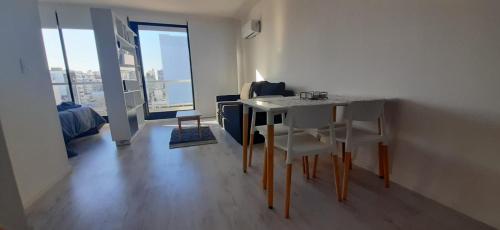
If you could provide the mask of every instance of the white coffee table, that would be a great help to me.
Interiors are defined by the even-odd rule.
[[[187,111],[178,111],[176,117],[178,121],[178,124],[179,132],[182,138],[182,129],[181,122],[183,121],[196,120],[197,122],[198,132],[201,137],[200,116],[201,118],[201,116],[200,112],[196,110],[191,110]]]

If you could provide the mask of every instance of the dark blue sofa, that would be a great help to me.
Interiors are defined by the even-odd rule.
[[[237,101],[240,99],[240,95],[221,95],[216,97],[217,107],[217,115],[219,124],[241,145],[243,140],[242,135],[243,105]],[[265,81],[260,82],[253,82],[250,91],[250,96],[268,96],[272,95],[293,96],[296,94],[291,90],[285,89],[285,83],[281,82],[279,83],[272,83]],[[259,112],[256,116],[256,125],[266,125],[266,113]],[[264,142],[264,136],[256,132],[254,138],[254,142],[255,144]],[[274,122],[277,123],[281,123],[281,115],[276,115]],[[252,110],[250,107],[249,116],[249,128],[252,117]]]

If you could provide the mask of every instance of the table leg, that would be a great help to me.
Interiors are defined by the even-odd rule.
[[[246,173],[247,171],[247,156],[248,140],[248,136],[247,138],[248,132],[248,116],[249,110],[248,105],[243,104],[243,122],[242,126],[243,130],[242,137],[243,137],[242,144],[242,148],[243,156],[242,156],[243,172]]]
[[[384,178],[384,165],[383,144],[384,143],[380,142],[378,144],[378,148],[379,164],[379,176],[380,178]]]
[[[267,186],[268,204],[268,208],[272,209],[273,207],[274,175],[274,121],[274,117],[272,113],[268,112],[267,115],[267,170]]]
[[[199,136],[201,137],[201,130],[200,121],[200,117],[198,117],[197,120],[197,124]]]
[[[265,146],[264,155],[264,163],[263,168],[262,185],[264,190],[268,189],[267,188],[267,145]]]
[[[181,140],[182,138],[182,132],[181,119],[178,119],[178,127]]]
[[[254,136],[255,128],[256,110],[257,109],[253,108],[252,113],[252,117],[250,126],[250,130],[249,147],[249,154],[248,167],[251,167],[252,163],[253,154]]]
[[[337,120],[337,106],[334,105],[333,108],[332,114],[333,118],[333,122],[336,122]]]
[[[386,188],[389,188],[390,183],[389,178],[389,159],[388,150],[388,146],[384,144],[383,146],[382,144],[383,150],[383,157],[384,163],[383,161],[384,169],[384,184]]]

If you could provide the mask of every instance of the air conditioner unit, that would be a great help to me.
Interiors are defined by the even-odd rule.
[[[245,24],[242,28],[242,34],[243,38],[248,39],[252,38],[258,35],[261,31],[261,25],[260,20],[251,20]]]

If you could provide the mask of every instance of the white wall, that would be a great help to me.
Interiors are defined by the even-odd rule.
[[[2,29],[4,31],[0,37],[0,67],[1,71],[0,82],[0,116],[3,127],[4,135],[18,187],[24,207],[28,206],[70,171],[55,104],[42,42],[40,22],[36,0],[7,0],[0,3],[0,20],[6,22]],[[25,69],[23,73],[20,67],[20,60]]]
[[[246,81],[254,80],[257,69],[265,79],[272,81],[285,81],[289,86],[307,90],[323,90],[337,94],[374,95],[397,99],[387,105],[390,129],[394,137],[390,147],[392,180],[406,187],[500,229],[500,89],[500,1],[486,0],[444,0],[440,1],[426,0],[395,1],[391,0],[370,1],[356,0],[264,0],[257,4],[246,19],[262,19],[262,33],[254,39],[243,41],[243,61],[242,66]],[[376,172],[377,162],[374,147],[361,149],[354,163]]]
[[[237,68],[236,45],[238,37],[236,31],[239,31],[239,24],[238,20],[225,18],[189,15],[129,9],[113,7],[107,7],[112,9],[116,13],[123,17],[129,17],[131,21],[135,21],[185,25],[188,20],[190,40],[195,100],[196,109],[200,111],[204,116],[215,116],[215,96],[225,94],[232,94],[237,93]],[[40,3],[39,8],[43,26],[55,26],[54,15],[56,9],[63,27],[80,28],[86,28],[91,29],[92,27],[88,5],[59,4],[49,3]],[[91,6],[94,7],[105,7],[107,6]]]
[[[0,118],[0,183],[2,186],[2,191],[0,194],[0,210],[9,210],[0,212],[0,229],[17,229],[21,230],[23,229],[27,229],[27,224],[23,207],[17,186],[8,151],[4,136]]]

